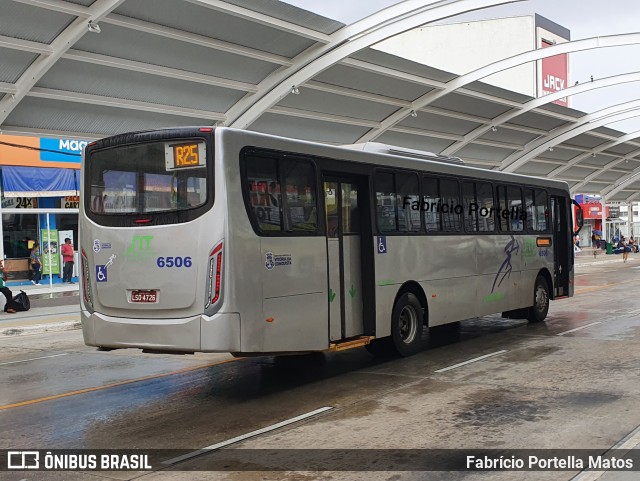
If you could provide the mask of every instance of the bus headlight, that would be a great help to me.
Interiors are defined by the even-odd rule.
[[[209,256],[207,287],[207,300],[205,305],[205,309],[216,303],[220,299],[221,293],[221,281],[223,252],[223,242],[221,242],[213,248]]]

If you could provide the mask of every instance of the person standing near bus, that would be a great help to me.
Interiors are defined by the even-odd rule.
[[[1,271],[0,280],[0,292],[4,295],[6,299],[5,312],[12,313],[16,313],[15,304],[14,304],[12,292],[5,284],[8,278],[4,267],[3,260],[0,259],[0,273]]]
[[[39,286],[41,278],[42,264],[41,258],[39,252],[39,247],[37,244],[32,247],[31,251],[30,260],[31,267],[33,271],[32,283]]]
[[[63,283],[65,282],[73,284],[72,277],[73,273],[74,259],[74,251],[73,246],[71,243],[71,239],[67,237],[63,246],[61,250],[63,258],[64,267],[63,268]]]

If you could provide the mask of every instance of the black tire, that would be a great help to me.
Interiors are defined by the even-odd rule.
[[[404,293],[398,298],[392,312],[391,329],[391,338],[392,344],[398,354],[404,357],[413,355],[422,350],[426,344],[423,338],[424,324],[424,309],[416,296],[411,293]]]
[[[543,276],[537,276],[534,286],[533,299],[533,303],[529,310],[527,318],[531,323],[536,323],[544,321],[547,315],[549,309],[550,295],[550,291],[549,286],[546,280]]]

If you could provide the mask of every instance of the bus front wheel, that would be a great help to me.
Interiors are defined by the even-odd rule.
[[[533,304],[529,309],[529,312],[527,318],[531,323],[542,322],[546,318],[549,308],[550,296],[550,292],[548,284],[546,280],[543,276],[537,276],[534,287]]]
[[[391,338],[395,349],[400,356],[409,356],[415,354],[424,348],[423,338],[424,320],[424,309],[416,296],[412,293],[404,293],[397,300],[392,313]]]

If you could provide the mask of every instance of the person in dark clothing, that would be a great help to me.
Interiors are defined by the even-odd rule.
[[[7,279],[7,275],[5,271],[3,260],[0,260],[0,270],[1,274],[0,279],[0,292],[5,296],[6,300],[5,311],[9,313],[16,313],[15,305],[14,304],[12,291],[5,285]]]

